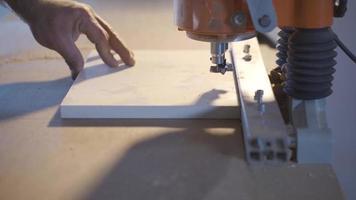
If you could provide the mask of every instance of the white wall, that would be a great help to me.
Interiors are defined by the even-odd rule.
[[[335,134],[334,155],[334,159],[333,164],[338,177],[346,194],[348,200],[356,200],[356,64],[351,61],[339,48],[338,50],[339,55],[337,59],[338,63],[336,70],[334,85],[333,90],[335,91],[328,101],[328,116],[329,124]],[[349,48],[356,54],[356,1],[349,1],[349,7],[347,15],[343,18],[335,20],[334,26],[334,30]]]

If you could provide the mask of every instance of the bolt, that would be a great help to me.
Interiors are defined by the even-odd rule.
[[[252,55],[248,54],[249,55],[245,55],[243,58],[243,60],[247,61],[245,62],[250,62],[252,59]]]
[[[257,101],[258,105],[258,110],[262,115],[265,112],[266,108],[265,109],[265,104],[263,103],[263,99],[264,91],[262,90],[257,90],[255,93],[254,99]]]
[[[244,48],[243,52],[247,54],[250,53],[250,47],[252,47],[248,44],[247,43],[244,47]]]
[[[272,22],[271,21],[270,17],[267,15],[263,15],[260,19],[259,17],[259,21],[258,19],[260,25],[265,28],[271,25]]]
[[[259,104],[263,102],[263,100],[264,90],[257,90],[255,93],[254,99],[259,103]]]
[[[232,19],[234,25],[238,26],[242,26],[245,25],[246,21],[246,19],[245,15],[241,12],[240,12],[236,14],[235,14]]]

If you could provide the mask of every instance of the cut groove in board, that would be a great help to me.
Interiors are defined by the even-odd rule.
[[[209,58],[209,51],[201,50],[172,50],[168,51],[158,50],[142,50],[135,52],[136,65],[133,67],[128,67],[123,64],[116,68],[111,68],[104,64],[96,52],[92,52],[89,56],[84,69],[79,75],[60,106],[61,118],[81,118],[86,119],[93,118],[97,119],[104,118],[131,119],[129,118],[144,119],[197,119],[201,118],[210,119],[239,119],[240,113],[234,82],[233,73],[226,73],[225,75],[210,73],[209,70],[210,63]]]

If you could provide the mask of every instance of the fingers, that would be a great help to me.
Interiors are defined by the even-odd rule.
[[[72,74],[72,78],[74,79],[78,76],[79,72],[83,69],[84,65],[84,60],[82,55],[80,51],[76,45],[75,44],[74,40],[70,37],[65,37],[67,38],[59,39],[55,49],[64,59],[70,69]]]
[[[96,19],[98,22],[104,29],[108,34],[109,36],[109,43],[111,48],[117,53],[118,53],[124,63],[131,66],[135,65],[134,55],[133,54],[125,45],[114,32],[108,23],[104,20],[98,16],[96,16]]]
[[[81,32],[85,34],[91,42],[95,44],[97,50],[100,56],[106,64],[112,67],[117,67],[119,64],[117,60],[114,57],[111,52],[111,47],[109,44],[109,37],[108,33],[104,30],[96,20],[95,18],[89,17],[91,18],[87,18],[83,19],[83,21],[81,25]]]

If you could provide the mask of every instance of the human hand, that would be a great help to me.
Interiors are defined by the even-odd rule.
[[[27,21],[36,40],[42,45],[59,53],[65,60],[71,70],[73,79],[76,77],[83,68],[84,64],[84,60],[82,55],[75,42],[79,37],[81,33],[85,34],[90,41],[95,44],[97,50],[103,61],[108,65],[112,67],[117,67],[120,63],[116,60],[111,52],[112,50],[117,53],[125,64],[132,66],[136,63],[132,53],[119,38],[117,34],[112,29],[108,23],[107,23],[94,12],[88,5],[68,0],[61,1],[38,1],[39,4],[33,8],[38,11],[33,13],[34,16],[28,17]]]

